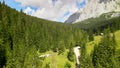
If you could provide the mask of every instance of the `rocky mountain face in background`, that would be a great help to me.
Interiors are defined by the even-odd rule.
[[[120,10],[120,0],[88,0],[85,6],[69,17],[65,22],[66,23],[74,23],[79,22],[92,17],[97,17],[104,13],[115,11],[115,12],[119,12]]]

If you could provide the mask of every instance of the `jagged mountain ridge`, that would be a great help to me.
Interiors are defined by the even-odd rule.
[[[107,12],[116,11],[114,12],[120,11],[120,0],[87,0],[87,2],[85,6],[72,15],[64,22],[67,23],[74,23],[82,21],[89,18],[94,17],[94,18],[99,16],[104,13],[109,13]]]

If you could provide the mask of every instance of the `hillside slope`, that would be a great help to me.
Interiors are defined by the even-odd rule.
[[[83,24],[82,31],[80,28],[82,23],[74,24],[65,24],[57,22],[45,20],[27,15],[21,11],[19,12],[14,9],[12,9],[3,2],[4,3],[0,3],[0,68],[56,68],[73,68],[77,67],[84,68],[119,68],[120,66],[120,48],[119,40],[120,42],[119,35],[119,31],[115,31],[120,29],[120,17],[118,16],[112,17],[114,18],[108,17],[112,14],[111,13],[107,14],[104,14],[99,17],[95,18],[91,18],[81,22],[86,22]],[[76,46],[80,46],[80,58],[78,58],[80,62],[80,65],[76,65],[75,56],[72,48]],[[41,57],[41,55],[46,55],[49,54],[49,56],[47,57]],[[100,35],[101,32],[103,32],[101,36]]]
[[[0,3],[0,68],[37,68],[41,68],[41,67],[43,64],[44,58],[39,58],[37,52],[42,53],[47,52],[45,51],[50,51],[57,52],[59,56],[61,54],[65,51],[65,49],[73,48],[76,44],[84,43],[80,40],[84,40],[87,39],[83,36],[85,35],[87,36],[84,31],[83,31],[78,28],[76,28],[71,25],[61,23],[52,21],[48,21],[48,20],[41,19],[27,15],[21,11],[19,12],[14,9],[12,9],[3,2],[4,3]],[[65,63],[66,63],[66,61],[62,61]],[[50,64],[46,64],[44,65],[48,65]],[[63,66],[65,65],[64,63]],[[44,66],[43,68],[45,68]]]

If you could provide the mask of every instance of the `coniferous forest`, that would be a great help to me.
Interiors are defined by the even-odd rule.
[[[90,30],[90,28],[86,29],[80,28],[80,26],[71,24],[67,24],[58,22],[41,19],[31,16],[25,14],[22,10],[19,12],[14,9],[13,9],[8,6],[3,2],[4,3],[0,3],[0,68],[41,68],[43,64],[44,58],[39,58],[37,54],[37,52],[41,53],[45,53],[47,51],[51,51],[59,53],[57,54],[59,55],[63,53],[66,49],[69,49],[70,53],[69,51],[68,56],[66,56],[70,62],[75,62],[73,57],[74,53],[72,52],[72,48],[76,46],[76,45],[81,47],[80,52],[81,55],[79,59],[80,63],[79,67],[82,68],[119,68],[120,66],[120,49],[117,48],[120,44],[117,44],[116,39],[114,32],[118,30],[120,30],[119,25],[120,27],[120,17],[115,18],[105,21],[101,21],[103,22],[107,22],[107,24],[111,22],[113,24],[107,25],[103,23],[101,25],[103,26],[98,26],[98,27],[94,25],[93,29]],[[101,40],[98,44],[94,44],[94,48],[93,49],[89,55],[87,53],[87,46],[86,44],[94,40],[94,36],[97,35],[99,35],[102,31],[104,34],[101,39]],[[68,63],[66,63],[64,68],[71,68],[71,65]],[[43,68],[50,68],[49,64],[45,64],[47,65]]]

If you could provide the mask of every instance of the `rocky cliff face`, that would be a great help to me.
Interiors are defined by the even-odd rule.
[[[85,6],[69,17],[65,22],[68,23],[73,23],[85,20],[86,19],[93,17],[97,17],[102,14],[105,13],[113,11],[117,11],[115,12],[120,11],[120,0],[88,0]]]

